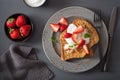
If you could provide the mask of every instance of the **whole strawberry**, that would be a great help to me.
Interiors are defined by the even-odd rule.
[[[26,37],[30,34],[31,28],[31,26],[29,25],[24,25],[20,27],[20,32],[22,37]]]
[[[14,39],[20,39],[21,37],[18,29],[10,29],[10,32],[9,33],[11,38]]]
[[[26,24],[26,19],[24,15],[19,15],[16,20],[16,24],[18,27],[22,26]]]
[[[8,28],[12,28],[16,26],[16,20],[13,18],[9,18],[6,22],[7,29]]]

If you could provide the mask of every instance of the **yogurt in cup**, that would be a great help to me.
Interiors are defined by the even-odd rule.
[[[42,6],[45,2],[47,0],[24,0],[25,3],[31,7],[37,7]]]

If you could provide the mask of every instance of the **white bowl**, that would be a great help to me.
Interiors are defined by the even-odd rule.
[[[24,0],[24,1],[28,6],[33,7],[37,7],[42,6],[45,2],[47,0]]]

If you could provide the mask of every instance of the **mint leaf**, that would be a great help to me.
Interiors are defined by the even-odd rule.
[[[70,44],[69,48],[73,48],[75,46],[71,45]]]
[[[75,46],[77,46],[77,44],[72,44]]]
[[[70,45],[69,48],[73,48],[78,45],[76,44],[72,44],[74,45]]]
[[[90,36],[90,34],[86,33],[84,34],[84,38],[89,38]]]
[[[51,39],[52,42],[56,43],[57,41],[57,39],[56,38],[52,36]]]

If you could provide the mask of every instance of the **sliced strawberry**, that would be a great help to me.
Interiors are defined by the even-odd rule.
[[[60,31],[65,31],[63,30],[67,29],[68,26],[64,25],[61,25],[60,27]]]
[[[69,33],[65,33],[63,37],[65,38],[69,38],[73,35]]]
[[[73,33],[71,39],[72,37],[72,39],[75,43],[79,43],[79,42],[81,39],[82,38],[82,34],[81,33],[77,34]]]
[[[57,24],[51,23],[50,26],[53,31],[56,32],[59,30],[60,26],[61,25]]]
[[[79,42],[78,46],[76,47],[78,48],[82,47],[85,43],[85,40],[83,39],[82,38]]]
[[[85,29],[81,26],[77,27],[73,33],[77,34],[83,32],[84,30]]]
[[[77,40],[77,34],[72,34],[72,37],[71,37],[74,42],[77,42],[76,38]]]
[[[59,24],[68,26],[68,22],[66,18],[62,17],[59,21]]]
[[[90,54],[89,53],[88,45],[83,45],[83,48],[86,53],[86,54]]]

